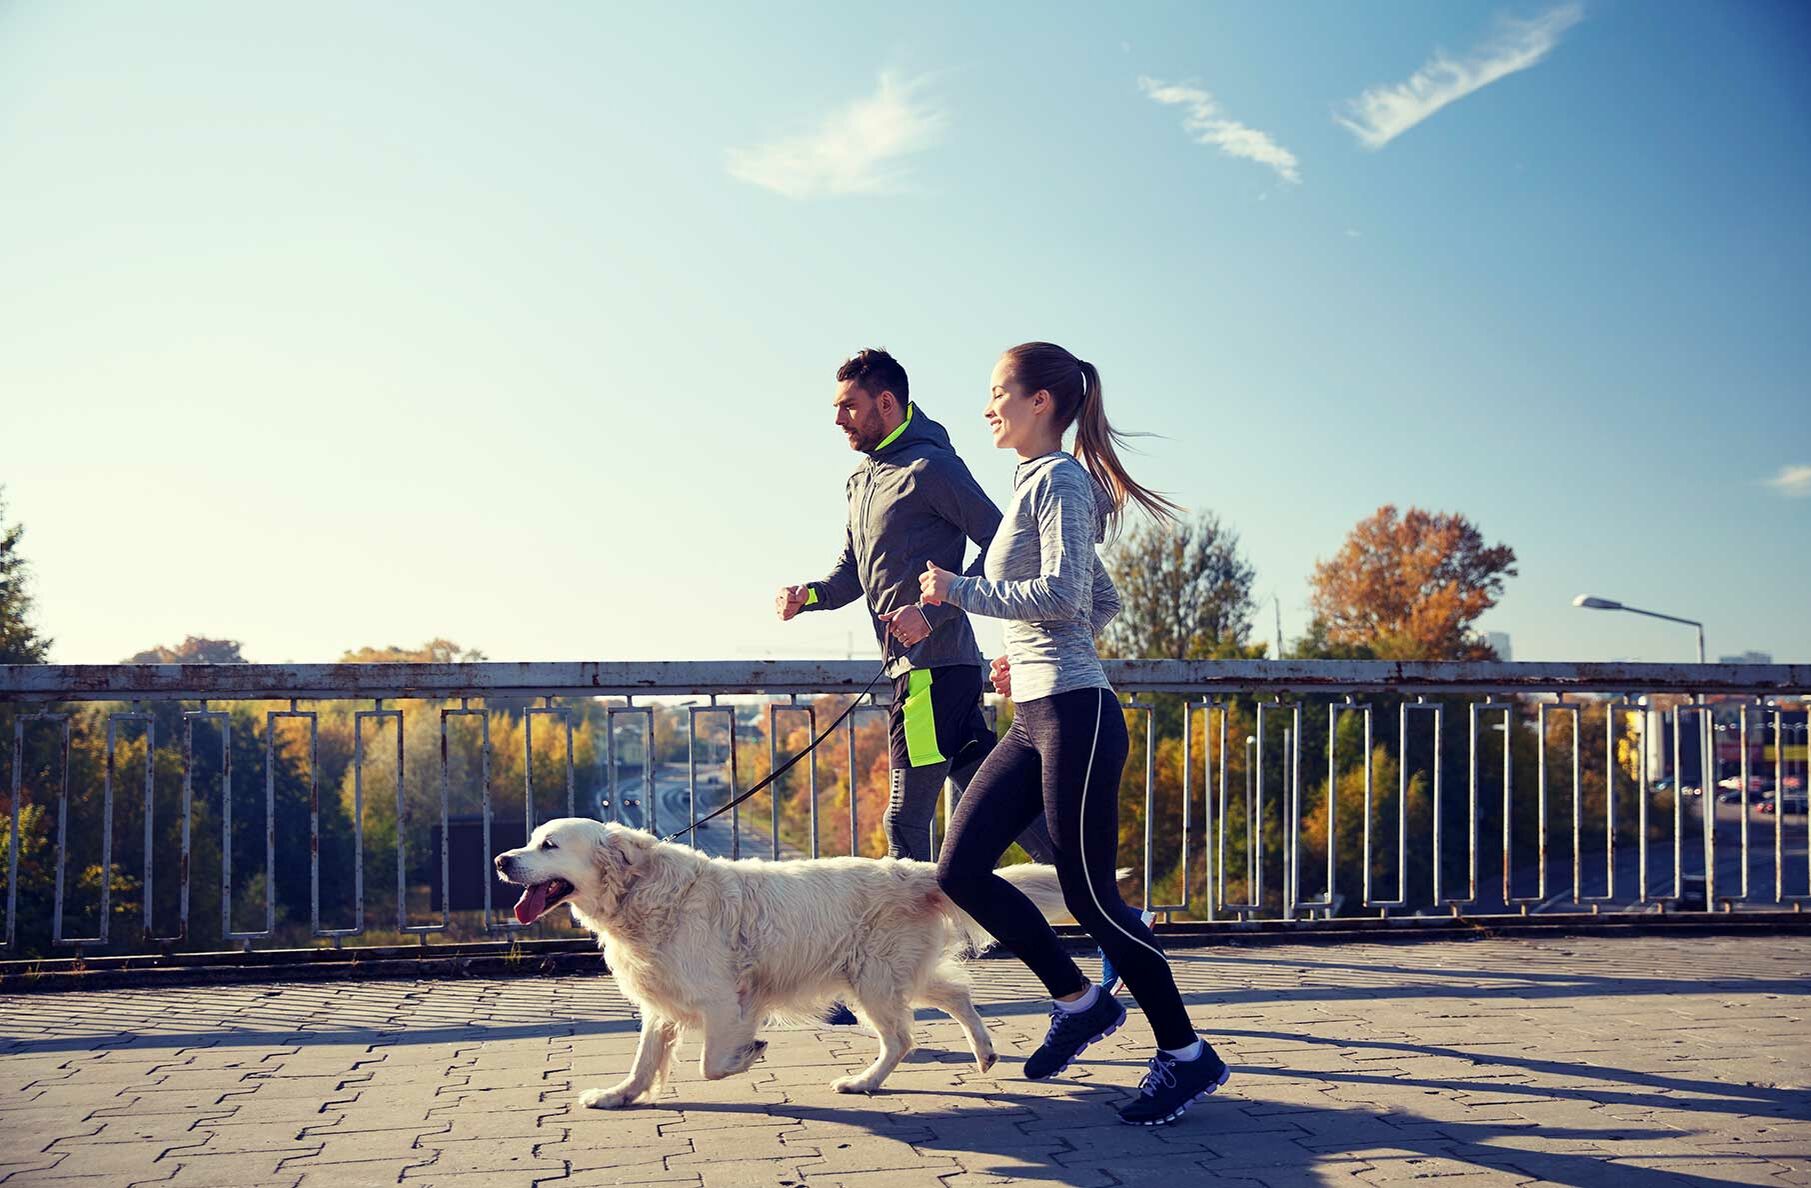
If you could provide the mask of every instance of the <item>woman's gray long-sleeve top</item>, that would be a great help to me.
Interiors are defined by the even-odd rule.
[[[1005,619],[1004,639],[1010,664],[1013,699],[1026,701],[1084,688],[1109,688],[1093,639],[1120,610],[1119,597],[1095,550],[1103,539],[1112,501],[1100,484],[1069,453],[1055,452],[1022,462],[1015,471],[1013,496],[984,557],[983,577],[955,577],[947,599],[969,613]]]

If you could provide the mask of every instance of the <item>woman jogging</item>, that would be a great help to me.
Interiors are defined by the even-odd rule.
[[[1038,1081],[1060,1072],[1088,1045],[1119,1028],[1127,1013],[1116,997],[1089,982],[1032,903],[993,872],[996,861],[1026,824],[1042,813],[1050,829],[1067,908],[1100,946],[1145,1012],[1159,1044],[1137,1098],[1119,1111],[1124,1122],[1149,1126],[1169,1122],[1228,1079],[1228,1067],[1194,1031],[1165,958],[1139,913],[1122,902],[1115,881],[1118,791],[1129,744],[1119,701],[1105,677],[1092,639],[1118,609],[1118,598],[1094,550],[1131,501],[1161,519],[1174,519],[1176,505],[1131,481],[1117,457],[1096,369],[1055,344],[1033,342],[1010,348],[995,365],[985,414],[997,447],[1018,453],[1012,500],[985,555],[984,577],[962,577],[929,563],[920,581],[923,600],[1005,620],[1004,637],[1016,717],[1006,735],[977,771],[950,821],[938,871],[941,889],[1035,972],[1053,997],[1050,1031],[1025,1064],[1025,1076]],[[1074,457],[1061,451],[1064,433],[1075,424]]]

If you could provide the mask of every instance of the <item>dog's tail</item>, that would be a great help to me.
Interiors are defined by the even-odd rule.
[[[1053,924],[1074,923],[1074,918],[1066,904],[1056,868],[1046,864],[1022,863],[997,869],[995,873],[1031,900],[1048,922]],[[948,906],[948,914],[963,944],[972,951],[979,952],[993,945],[997,940],[969,915],[951,902]],[[1116,874],[1122,879],[1132,872],[1129,868],[1121,868]]]

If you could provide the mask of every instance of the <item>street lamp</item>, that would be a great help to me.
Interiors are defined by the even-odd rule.
[[[1581,594],[1573,599],[1573,606],[1582,608],[1606,610],[1620,610],[1693,626],[1697,629],[1697,635],[1699,662],[1704,663],[1706,659],[1705,644],[1703,624],[1698,621],[1632,607],[1619,602],[1594,596]]]

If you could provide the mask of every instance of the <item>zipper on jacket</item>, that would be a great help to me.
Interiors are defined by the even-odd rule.
[[[871,537],[869,533],[869,518],[874,482],[875,461],[871,456],[866,462],[864,474],[865,483],[860,506],[861,554],[858,559],[864,572],[864,589],[867,584],[867,579],[873,576],[872,571]]]

